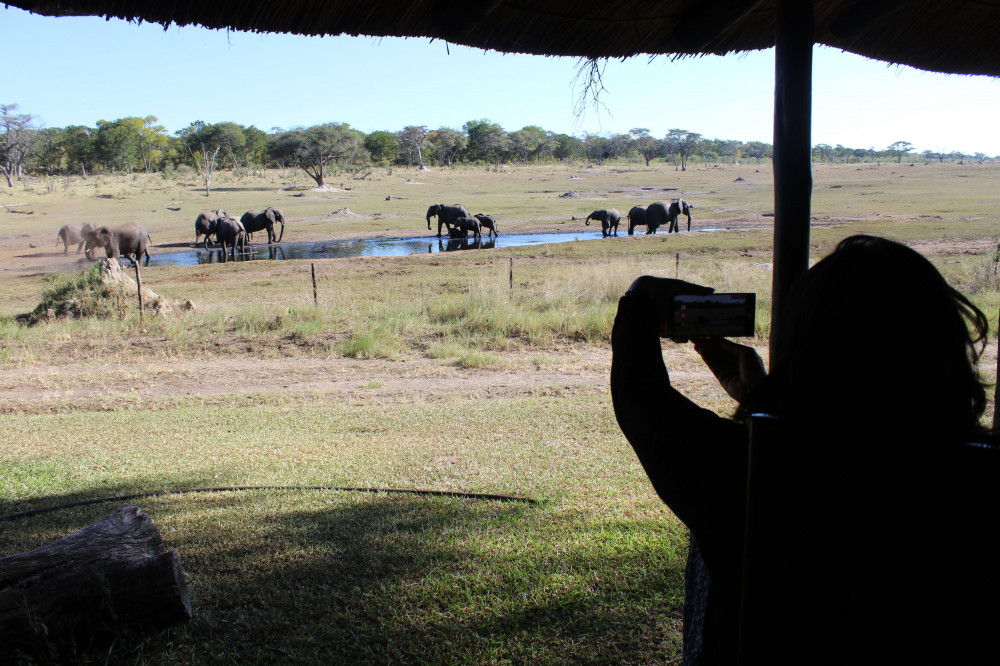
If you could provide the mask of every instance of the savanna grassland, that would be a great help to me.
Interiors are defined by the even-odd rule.
[[[617,298],[638,274],[674,275],[725,290],[759,292],[757,348],[766,356],[772,250],[772,184],[769,164],[687,170],[624,163],[604,166],[546,165],[502,169],[377,170],[364,180],[330,178],[326,190],[311,189],[306,175],[279,170],[241,179],[219,173],[207,200],[199,180],[169,180],[157,175],[26,181],[0,195],[0,248],[0,515],[90,498],[157,490],[244,485],[409,488],[512,494],[539,503],[295,489],[170,495],[136,500],[182,559],[194,610],[192,622],[152,637],[125,637],[103,651],[82,653],[82,661],[171,664],[274,663],[665,663],[680,657],[685,529],[659,502],[615,423],[608,393],[609,339]],[[195,310],[139,317],[134,304],[117,302],[108,316],[20,322],[49,295],[67,292],[92,262],[53,246],[63,223],[142,224],[151,232],[153,255],[193,244],[193,220],[202,209],[244,210],[276,206],[289,218],[284,242],[425,235],[428,204],[457,202],[497,217],[500,232],[579,232],[589,211],[612,206],[621,211],[678,195],[695,204],[692,233],[612,238],[509,249],[306,261],[260,261],[143,268],[143,283],[174,302],[193,301]],[[850,233],[873,233],[901,240],[923,252],[996,323],[1000,304],[995,260],[1000,229],[1000,166],[883,164],[815,165],[812,252],[817,259]],[[81,528],[105,515],[114,505],[81,507],[0,523],[0,556],[24,551]],[[734,407],[686,346],[664,344],[673,382],[699,403],[724,414]],[[994,381],[997,340],[992,330],[981,372]],[[313,302],[311,263],[316,265],[317,303]]]

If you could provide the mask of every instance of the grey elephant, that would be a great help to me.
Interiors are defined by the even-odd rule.
[[[73,244],[78,244],[76,254],[79,254],[85,244],[85,234],[94,228],[88,223],[81,225],[65,225],[58,230],[56,246],[62,241],[64,244],[64,255],[68,255],[68,247]]]
[[[449,231],[450,236],[459,238],[466,237],[469,232],[472,232],[476,241],[481,241],[481,223],[476,217],[470,216],[468,217],[459,217],[452,221]]]
[[[199,237],[204,235],[204,246],[207,251],[210,236],[215,234],[216,221],[221,218],[228,217],[228,213],[224,210],[218,209],[211,211],[204,211],[200,213],[196,219],[195,224],[196,237],[195,244],[197,246]]]
[[[438,227],[437,236],[441,237],[441,232],[442,224],[450,233],[451,226],[456,219],[461,218],[471,218],[473,217],[468,208],[460,204],[449,205],[439,204],[434,204],[429,207],[426,214],[427,229],[432,230],[430,218],[436,216],[438,220]]]
[[[268,244],[280,243],[282,238],[285,224],[285,218],[281,210],[270,207],[262,211],[248,211],[239,219],[248,237],[257,231],[266,229],[268,236]],[[281,223],[281,230],[275,239],[274,225]]]
[[[103,248],[108,258],[128,258],[135,264],[145,256],[145,266],[149,264],[150,256],[148,252],[148,246],[150,239],[146,229],[132,222],[113,229],[105,226],[94,228],[85,235],[85,252],[88,259],[93,259],[93,250],[97,248]]]
[[[225,263],[228,249],[234,261],[236,258],[236,252],[238,247],[241,253],[245,251],[246,243],[246,231],[241,221],[229,216],[224,216],[216,220],[214,236],[215,235],[216,243],[221,244],[223,260]]]
[[[496,221],[493,216],[482,214],[477,214],[474,216],[480,223],[481,227],[489,230],[488,236],[498,236],[498,232],[496,228]]]
[[[628,227],[627,231],[628,235],[634,235],[634,230],[636,226],[646,226],[647,223],[646,218],[646,207],[637,205],[631,208],[627,215]]]
[[[585,224],[589,227],[591,219],[600,221],[602,225],[602,233],[605,238],[611,235],[612,229],[615,236],[617,236],[617,230],[620,220],[620,214],[615,208],[610,209],[602,209],[593,211],[585,220]]]
[[[690,211],[690,205],[682,199],[678,199],[671,202],[659,201],[652,204],[646,210],[647,226],[647,234],[655,234],[658,227],[668,224],[668,233],[679,232],[679,226],[678,221],[681,214],[688,215],[688,231],[690,231],[691,216]]]
[[[681,198],[672,201],[668,210],[668,217],[671,223],[671,227],[675,232],[679,233],[679,218],[683,213],[687,218],[687,231],[691,231],[691,224],[692,218],[690,210],[690,204]]]

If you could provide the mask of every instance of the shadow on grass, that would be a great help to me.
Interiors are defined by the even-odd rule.
[[[252,492],[158,497],[137,504],[152,515],[169,547],[181,552],[195,615],[191,623],[143,640],[121,641],[98,658],[113,663],[154,661],[161,663],[660,663],[679,655],[683,564],[683,534],[665,533],[657,517],[623,522],[599,521],[588,514],[535,506],[465,499],[323,492]],[[73,531],[89,523],[75,509],[69,517],[46,514],[46,533],[73,518]],[[10,553],[10,527],[25,536],[34,532],[31,518],[19,524],[4,523],[0,546]],[[97,520],[115,506],[104,505],[86,508]],[[83,493],[45,498],[44,502],[69,501]]]

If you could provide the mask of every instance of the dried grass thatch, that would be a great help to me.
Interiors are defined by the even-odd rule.
[[[701,55],[759,50],[775,45],[775,0],[619,0],[550,0],[541,3],[518,0],[493,0],[471,3],[454,0],[326,0],[318,2],[255,0],[196,2],[189,0],[14,0],[11,5],[46,15],[92,15],[176,25],[199,25],[210,28],[309,35],[354,35],[424,37],[493,50],[534,54],[616,58],[645,54]],[[878,0],[816,0],[815,5],[815,42],[883,61],[948,73],[1000,75],[1000,0]]]

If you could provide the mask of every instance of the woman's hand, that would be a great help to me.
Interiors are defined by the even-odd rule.
[[[741,402],[764,380],[767,374],[762,360],[755,350],[747,346],[741,345],[724,338],[699,338],[694,341],[696,351],[700,354],[727,393],[736,401]]]

